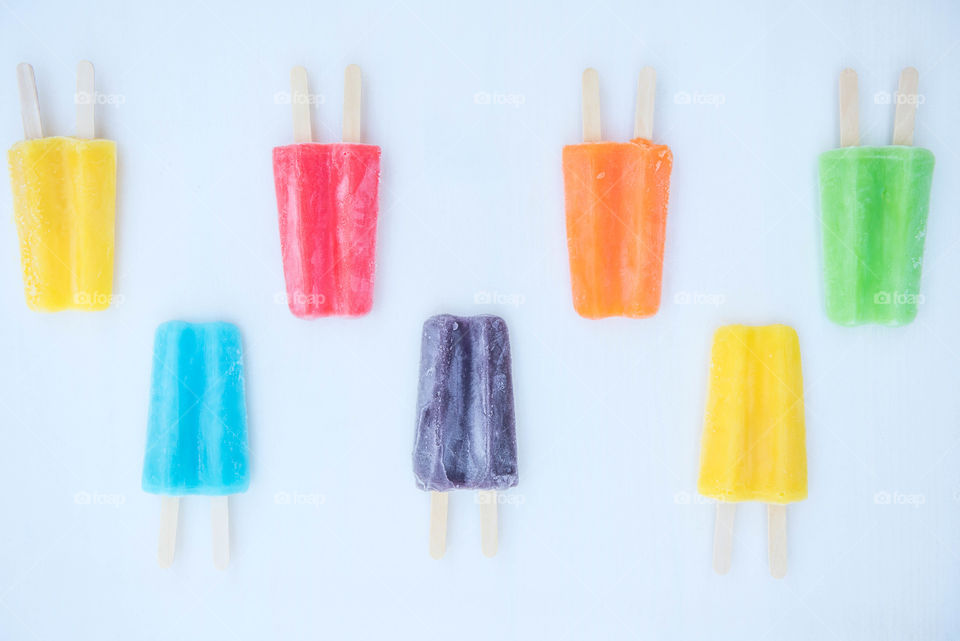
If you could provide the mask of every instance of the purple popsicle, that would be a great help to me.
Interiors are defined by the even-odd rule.
[[[446,491],[454,489],[505,490],[518,484],[514,409],[509,338],[506,323],[502,318],[490,315],[459,317],[445,314],[432,317],[423,326],[417,425],[414,454],[414,467],[418,488],[429,491]]]

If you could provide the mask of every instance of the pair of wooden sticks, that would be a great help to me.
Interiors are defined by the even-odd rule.
[[[583,142],[588,143],[602,142],[599,82],[599,77],[596,69],[588,68],[582,73],[582,100]],[[647,66],[642,69],[639,76],[637,93],[634,128],[634,138],[641,138],[652,140],[655,97],[656,73],[652,67]]]
[[[17,67],[17,73],[20,107],[25,139],[29,140],[43,138],[43,129],[40,115],[38,94],[34,71],[29,63],[20,63]],[[75,99],[77,111],[76,136],[80,138],[95,139],[95,77],[93,64],[88,61],[81,61],[77,67],[77,91]]]
[[[895,95],[895,113],[892,145],[912,146],[913,141],[918,100],[918,71],[912,67],[907,67],[901,71],[898,89]],[[858,78],[855,70],[848,68],[841,71],[839,83],[840,135],[840,147],[859,146],[859,133]]]

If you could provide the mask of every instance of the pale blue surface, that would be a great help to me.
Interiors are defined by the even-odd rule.
[[[365,0],[337,3],[138,2],[5,0],[0,7],[0,131],[6,148],[23,137],[13,69],[22,60],[35,66],[45,132],[74,133],[77,60],[93,60],[104,102],[96,111],[98,134],[118,141],[116,294],[124,298],[105,312],[39,315],[25,307],[8,179],[0,182],[6,233],[0,294],[7,303],[0,324],[4,527],[0,556],[0,640],[14,641],[101,639],[107,641],[448,638],[452,641],[565,641],[648,638],[657,641],[958,641],[960,637],[960,331],[960,153],[960,2],[646,2],[622,0],[481,3]],[[890,144],[897,76],[907,63],[918,68],[924,100],[914,141],[937,155],[923,271],[924,305],[914,323],[901,328],[836,326],[824,314],[816,158],[839,144],[836,80],[846,65],[859,71],[861,143]],[[802,335],[810,498],[788,507],[788,575],[780,582],[768,576],[766,511],[760,504],[737,508],[732,571],[720,577],[710,568],[715,506],[701,502],[696,486],[711,338],[717,325],[788,322]],[[649,319],[582,320],[571,308],[560,152],[582,138],[580,75],[586,65],[599,69],[603,138],[623,141],[632,135],[638,71],[648,63],[658,71],[653,138],[674,150],[661,312]],[[288,73],[296,63],[309,69],[315,141],[340,141],[344,65],[363,68],[363,139],[384,149],[374,308],[363,318],[296,319],[287,309],[269,150],[293,141]],[[225,574],[212,566],[209,499],[181,500],[176,563],[168,572],[156,568],[160,500],[140,489],[154,332],[160,322],[184,316],[201,320],[228,319],[242,328],[253,484],[230,502],[231,566]],[[411,458],[423,319],[444,311],[459,315],[497,314],[509,324],[522,483],[499,496],[499,552],[492,560],[481,554],[480,514],[473,491],[450,493],[447,557],[436,563],[427,552],[430,499],[413,485]]]
[[[142,482],[144,491],[167,495],[226,495],[245,491],[249,484],[249,463],[241,338],[237,326],[220,322],[195,324],[172,320],[159,326],[156,333],[149,419]]]

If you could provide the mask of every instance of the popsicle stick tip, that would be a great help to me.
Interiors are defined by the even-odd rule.
[[[217,496],[212,498],[211,505],[212,538],[213,546],[213,559],[215,568],[219,570],[225,570],[229,565],[230,554],[229,535],[229,509],[228,496]]]
[[[477,499],[480,505],[481,519],[481,532],[482,552],[485,557],[490,558],[496,556],[498,548],[498,500],[496,490],[480,490]]]
[[[645,66],[640,72],[638,78],[634,130],[634,137],[651,140],[653,135],[653,127],[656,87],[656,72],[651,66]]]
[[[175,554],[179,501],[178,497],[163,496],[161,500],[161,507],[160,530],[157,561],[160,568],[169,568],[173,563]]]
[[[309,90],[308,79],[306,69],[302,66],[293,66],[290,72],[291,99],[294,139],[294,143],[308,143],[312,141],[312,133]]]
[[[717,502],[717,506],[714,537],[713,568],[717,574],[724,575],[728,573],[731,567],[733,540],[733,530],[736,513],[736,503]]]
[[[915,120],[918,103],[918,95],[919,75],[917,70],[912,67],[906,67],[901,72],[898,87],[894,121],[893,144],[909,146],[913,144],[915,125]]]
[[[361,126],[362,81],[360,67],[356,65],[348,65],[345,70],[344,81],[343,126],[342,136],[345,143],[362,143]]]
[[[583,141],[588,143],[600,142],[602,136],[600,106],[599,77],[596,70],[589,68],[582,73],[581,93],[582,99]]]
[[[771,576],[778,579],[784,578],[787,572],[787,519],[786,505],[778,504],[768,504],[767,508],[768,516],[768,542],[769,568]]]
[[[858,84],[857,73],[848,67],[841,72],[839,80],[840,143],[841,147],[859,146]]]
[[[39,109],[39,103],[34,72],[32,66],[27,63],[20,63],[17,67],[17,80],[21,114],[25,140],[43,138],[42,126]]]
[[[429,553],[432,558],[438,560],[444,557],[446,550],[446,539],[448,504],[448,493],[432,491],[431,496],[429,539]]]
[[[86,61],[80,61],[77,66],[77,89],[75,97],[77,108],[77,137],[91,139],[95,138],[95,76],[93,63]]]

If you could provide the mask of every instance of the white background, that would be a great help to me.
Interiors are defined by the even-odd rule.
[[[782,3],[646,2],[312,2],[58,3],[0,0],[0,131],[7,146],[22,137],[15,90],[15,64],[27,60],[36,68],[44,127],[49,134],[72,134],[75,64],[83,58],[96,63],[98,90],[114,103],[97,109],[99,134],[119,141],[116,306],[104,313],[31,314],[24,303],[7,180],[0,189],[6,224],[0,248],[0,404],[3,444],[0,448],[0,639],[549,638],[956,639],[960,629],[960,397],[957,380],[960,252],[959,9],[946,3],[809,0]],[[894,107],[882,103],[905,65],[918,67],[922,96],[915,141],[937,156],[919,317],[908,328],[842,328],[828,323],[821,301],[816,155],[837,145],[836,83],[842,67],[860,71],[862,142],[888,144]],[[739,510],[732,572],[721,578],[710,570],[714,506],[696,496],[695,486],[710,339],[718,324],[788,322],[800,332],[806,387],[810,498],[789,508],[789,575],[780,582],[768,576],[764,509],[752,503]],[[291,142],[290,108],[281,100],[292,64],[304,64],[324,102],[313,112],[319,141],[339,140],[343,68],[353,62],[364,67],[365,137],[384,149],[375,310],[364,319],[297,320],[277,300],[283,285],[270,157],[271,147]],[[659,71],[655,137],[675,152],[661,312],[650,320],[583,321],[571,309],[559,152],[580,139],[580,72],[589,65],[600,71],[605,138],[622,141],[631,135],[637,73],[647,63]],[[252,488],[232,501],[233,560],[227,573],[212,568],[208,500],[185,500],[175,565],[164,572],[155,563],[160,500],[139,489],[154,328],[169,318],[234,321],[245,338],[252,461]],[[452,496],[447,557],[438,563],[427,556],[428,496],[415,489],[411,466],[421,322],[431,313],[500,313],[512,330],[521,482],[501,511],[501,553],[492,561],[481,556],[478,508],[467,493]],[[475,303],[486,292],[500,303]]]

